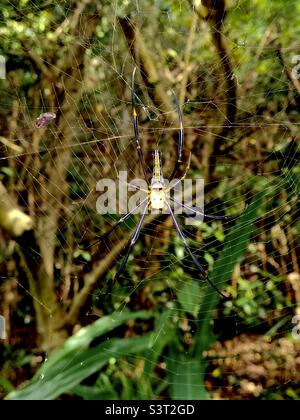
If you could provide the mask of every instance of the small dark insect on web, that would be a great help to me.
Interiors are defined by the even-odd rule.
[[[36,128],[43,128],[45,127],[51,122],[55,119],[56,119],[56,114],[54,113],[42,113],[36,120]]]

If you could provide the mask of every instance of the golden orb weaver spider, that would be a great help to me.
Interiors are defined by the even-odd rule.
[[[143,224],[145,218],[149,210],[161,210],[166,209],[171,217],[177,233],[194,264],[199,271],[202,278],[207,281],[214,290],[223,298],[228,299],[209,278],[193,253],[184,234],[177,221],[174,213],[171,207],[171,201],[181,206],[186,210],[192,213],[204,216],[209,219],[227,221],[234,217],[207,215],[199,209],[195,209],[179,202],[174,198],[168,200],[167,193],[186,177],[190,167],[191,153],[186,168],[182,177],[176,181],[171,188],[166,186],[163,174],[161,154],[157,148],[154,152],[153,165],[153,172],[151,180],[149,181],[142,149],[140,143],[135,88],[135,78],[136,68],[134,68],[131,87],[132,107],[132,119],[134,131],[134,137],[139,160],[145,180],[148,186],[148,197],[140,202],[137,207],[134,208],[112,225],[108,231],[99,237],[96,243],[108,238],[113,231],[133,215],[137,209],[144,206],[141,217],[133,233],[125,255],[115,277],[115,281],[119,279],[122,274],[131,253],[139,237]],[[177,160],[169,182],[174,179],[182,163],[184,163],[182,159],[184,146],[184,137],[183,116],[176,95],[174,95],[176,100],[176,105],[179,122],[179,129],[178,152]]]

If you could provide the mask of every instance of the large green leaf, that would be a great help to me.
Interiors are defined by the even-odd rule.
[[[78,396],[85,400],[106,400],[117,399],[117,394],[116,392],[112,393],[110,393],[106,390],[102,390],[95,386],[89,386],[79,385],[72,389],[72,393],[73,393]]]
[[[203,356],[203,351],[207,349],[215,339],[211,329],[211,323],[213,315],[213,309],[217,306],[220,296],[208,287],[206,293],[201,303],[198,320],[198,327],[195,336],[195,344],[190,353],[190,358],[181,356],[178,349],[176,353],[172,348],[170,359],[168,363],[169,375],[171,386],[172,399],[189,399],[203,400],[209,398],[204,382],[207,363]],[[221,289],[231,276],[235,266],[240,260],[246,251],[252,234],[255,228],[255,223],[258,216],[258,210],[261,204],[263,193],[258,194],[237,222],[235,227],[232,232],[228,237],[210,276],[211,280]],[[182,304],[186,305],[189,301],[185,298],[183,304],[183,297],[181,297]]]
[[[256,223],[258,216],[258,211],[261,205],[264,191],[256,195],[241,217],[238,220],[233,230],[228,236],[223,249],[218,258],[210,275],[210,279],[221,289],[231,277],[237,262],[238,264],[246,251],[251,237],[256,228]],[[220,298],[218,294],[208,288],[205,297],[202,301],[194,349],[194,356],[199,355],[211,345],[215,338],[211,331],[212,310],[217,306]]]
[[[296,205],[297,207],[299,206],[300,192],[300,188],[299,175],[291,170],[282,170],[282,175],[284,182],[286,186],[286,190],[289,191],[291,196],[295,195],[298,199],[298,201]]]
[[[126,312],[120,313],[113,316],[103,318],[96,322],[92,325],[82,329],[74,336],[67,340],[63,347],[46,362],[43,365],[25,388],[11,392],[6,399],[15,400],[49,400],[54,399],[78,385],[85,379],[102,368],[113,357],[118,358],[127,354],[134,354],[146,351],[149,347],[151,336],[150,334],[142,337],[130,339],[114,339],[108,340],[95,347],[89,349],[87,348],[93,339],[101,336],[119,326],[126,321],[139,318],[146,319],[153,317],[153,314],[142,311],[134,314]]]
[[[196,359],[182,357],[179,352],[171,352],[171,356],[168,365],[168,376],[171,386],[171,391],[172,399],[177,400],[206,400],[210,398],[205,388],[204,382],[206,367],[206,363],[202,358]]]
[[[177,297],[183,310],[188,313],[196,317],[197,317],[200,307],[202,296],[202,289],[198,282],[194,280],[190,279],[184,283],[182,287],[177,291]]]
[[[172,310],[167,310],[162,313],[157,322],[156,328],[154,330],[151,335],[150,346],[145,358],[145,363],[143,373],[144,384],[143,391],[142,399],[149,398],[147,399],[152,399],[156,396],[152,388],[153,371],[157,364],[157,362],[163,351],[166,346],[171,342],[173,342],[176,336],[174,324],[171,319],[172,317]]]

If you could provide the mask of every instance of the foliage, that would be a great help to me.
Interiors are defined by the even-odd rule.
[[[0,1],[0,53],[6,60],[7,79],[0,81],[0,207],[18,207],[33,219],[33,228],[18,238],[12,236],[0,220],[0,313],[8,314],[9,343],[1,343],[0,390],[9,399],[52,399],[68,397],[87,399],[209,399],[217,385],[232,387],[232,397],[245,386],[243,374],[227,378],[221,362],[208,358],[210,349],[236,337],[242,331],[259,335],[267,344],[290,332],[290,318],[299,310],[299,176],[298,127],[300,87],[290,75],[299,46],[300,24],[300,6],[295,2],[258,0],[224,1],[180,2],[174,0],[102,1]],[[193,267],[166,216],[150,218],[128,262],[121,283],[112,282],[123,251],[137,220],[133,216],[104,243],[93,246],[96,238],[113,224],[117,216],[96,214],[95,187],[100,176],[116,179],[118,171],[127,169],[133,177],[140,173],[132,136],[129,83],[134,62],[137,66],[137,95],[141,105],[138,110],[145,158],[151,172],[152,150],[157,143],[163,152],[165,177],[170,173],[177,154],[177,130],[172,117],[175,107],[171,91],[176,91],[183,110],[186,141],[185,160],[192,151],[191,178],[205,178],[205,211],[209,214],[228,216],[228,222],[206,220],[193,226],[182,226],[190,246],[212,281],[230,297],[222,302]],[[253,392],[254,398],[299,399],[299,385],[291,383],[276,389],[267,381],[269,388]],[[41,132],[35,128],[35,120],[43,111],[56,111],[56,120]]]
[[[112,365],[124,354],[142,353],[151,348],[151,352],[145,358],[145,364],[142,378],[147,383],[155,365],[166,345],[170,345],[170,352],[166,361],[170,374],[171,394],[174,399],[208,399],[204,383],[206,363],[200,356],[204,350],[210,348],[209,327],[212,317],[207,314],[205,320],[199,320],[197,336],[199,341],[194,343],[194,358],[184,356],[180,350],[174,351],[178,342],[174,333],[175,329],[169,322],[170,313],[168,310],[161,318],[152,334],[129,339],[111,339],[89,349],[86,349],[92,341],[116,328],[125,321],[138,318],[146,319],[151,317],[151,313],[122,313],[102,318],[90,326],[80,330],[75,336],[66,341],[62,349],[45,362],[41,369],[37,372],[31,383],[21,390],[13,392],[8,395],[8,399],[25,399],[44,400],[53,399],[68,391],[72,391],[76,394],[86,399],[113,398],[115,395],[108,376],[102,373],[92,390],[80,383],[85,379],[102,369],[110,360]],[[212,278],[220,278],[219,268],[222,261],[231,259],[231,265],[223,276],[224,283],[242,254],[249,240],[250,234],[253,229],[253,222],[261,198],[257,198],[244,214],[233,233],[238,252],[232,248],[232,238],[229,238],[212,274]],[[178,298],[184,312],[191,313],[196,319],[201,305],[196,300],[199,295],[199,286],[194,280],[186,283],[179,292]],[[121,394],[129,399],[133,397],[133,391],[128,389],[127,378],[121,374],[120,380],[124,389]],[[213,302],[216,296],[210,291],[202,301],[203,313],[209,308],[208,302]],[[157,339],[157,333],[160,341],[153,352],[153,347]],[[168,331],[161,339],[162,329]],[[146,387],[141,397],[145,397],[145,390],[149,392]],[[154,395],[146,393],[148,399]]]

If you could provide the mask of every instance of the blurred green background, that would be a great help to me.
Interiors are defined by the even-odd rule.
[[[6,70],[0,83],[0,314],[5,318],[6,339],[0,342],[0,397],[11,399],[300,399],[300,341],[292,332],[300,312],[299,235],[299,169],[298,132],[300,109],[300,4],[296,1],[273,0],[131,1],[72,0],[58,1],[0,0],[0,54]],[[192,264],[168,216],[147,216],[144,230],[129,260],[122,278],[115,284],[113,279],[138,218],[132,217],[103,243],[94,245],[98,235],[106,232],[118,216],[102,216],[96,213],[97,183],[102,178],[116,179],[119,170],[127,170],[131,178],[141,176],[131,125],[130,79],[135,64],[137,68],[136,87],[142,144],[150,174],[152,169],[152,152],[157,145],[163,153],[164,173],[168,177],[177,158],[176,108],[172,90],[178,97],[183,113],[186,138],[184,158],[192,151],[190,178],[205,179],[205,208],[207,213],[230,217],[227,223],[208,220],[189,227],[179,218],[182,228],[195,255],[212,280],[230,297],[224,301],[206,284]],[[43,129],[35,128],[36,118],[44,112],[56,112],[56,119]]]

